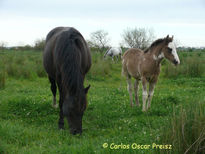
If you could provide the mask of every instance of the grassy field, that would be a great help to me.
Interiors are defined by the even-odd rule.
[[[172,67],[170,63],[164,61],[159,81],[156,87],[152,102],[151,109],[144,114],[141,110],[142,108],[135,107],[131,108],[129,104],[129,96],[125,79],[121,75],[121,62],[114,63],[110,60],[103,61],[100,54],[93,54],[93,65],[85,81],[85,85],[91,84],[91,88],[88,95],[88,107],[83,118],[83,134],[75,136],[69,134],[68,124],[65,120],[66,127],[65,130],[58,130],[58,120],[59,109],[55,109],[51,106],[52,96],[50,89],[50,85],[42,66],[41,52],[0,52],[0,153],[13,153],[18,154],[39,153],[75,153],[147,153],[183,153],[186,151],[189,153],[205,152],[203,148],[205,144],[205,130],[205,79],[204,64],[205,52],[201,53],[181,53],[180,56],[182,63],[177,69]],[[187,64],[194,59],[193,66],[188,67]],[[140,88],[140,101],[142,104],[142,93]],[[194,70],[198,75],[191,75]]]

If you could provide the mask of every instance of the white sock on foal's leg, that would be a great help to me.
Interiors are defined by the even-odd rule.
[[[132,91],[132,85],[131,78],[127,77],[127,84],[128,82],[127,88],[129,93],[130,101],[130,105],[133,106],[133,102]]]
[[[146,111],[146,107],[147,95],[148,95],[146,90],[143,90],[143,107],[142,111]]]

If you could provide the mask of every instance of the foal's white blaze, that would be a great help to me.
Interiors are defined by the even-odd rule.
[[[168,47],[172,49],[172,54],[177,62],[178,62],[179,65],[180,63],[180,62],[176,49],[175,44],[172,42],[171,41],[168,45]]]

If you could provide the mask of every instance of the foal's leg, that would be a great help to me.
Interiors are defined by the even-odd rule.
[[[51,89],[53,96],[53,107],[56,108],[57,108],[56,99],[56,89],[57,91],[56,87],[56,83],[54,79],[50,77],[49,76],[49,80],[51,84]]]
[[[142,79],[143,91],[143,107],[142,111],[146,111],[146,107],[147,95],[147,82],[145,78]]]
[[[138,96],[138,90],[139,84],[139,80],[136,79],[134,85],[135,97],[136,105],[139,106],[140,106]]]
[[[133,102],[132,91],[132,86],[131,77],[129,76],[127,76],[127,85],[128,83],[127,88],[129,93],[130,101],[130,105],[133,106]]]
[[[150,108],[151,104],[152,97],[154,92],[155,83],[150,83],[149,85],[149,89],[148,100],[147,109]]]

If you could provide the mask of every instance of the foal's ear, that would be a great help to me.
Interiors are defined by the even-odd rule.
[[[168,34],[167,37],[165,39],[166,44],[168,44],[168,43],[173,41],[173,35],[171,39]]]
[[[92,86],[88,85],[89,86],[84,89],[85,95],[86,93],[87,95],[89,88]]]

